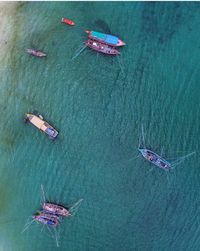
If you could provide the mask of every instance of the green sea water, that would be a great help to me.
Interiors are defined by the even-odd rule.
[[[34,251],[51,250],[86,251],[198,251],[200,244],[200,195],[199,124],[200,94],[199,79],[200,41],[199,37],[200,23],[200,3],[196,2],[24,2],[19,4],[13,19],[13,40],[9,51],[0,66],[0,110],[1,114],[0,127],[0,251]],[[40,208],[41,186],[42,183],[50,200],[69,206],[81,198],[85,199],[75,216],[63,220],[60,226],[60,247],[57,248],[47,229],[34,222],[22,235],[21,232],[29,216]],[[126,42],[126,46],[120,49],[121,54],[118,58],[98,54],[87,48],[79,56],[78,53],[87,37],[85,29],[115,34]],[[179,157],[195,150],[197,154],[186,160],[169,174],[151,165],[141,157],[135,158],[138,154],[137,150],[142,124],[144,128],[145,146],[168,158]],[[60,131],[58,138],[54,143],[33,127],[23,123],[23,114],[37,110]],[[40,49],[48,54],[46,59],[33,58],[25,53],[23,49],[31,47]],[[76,27],[70,27],[60,23],[61,17],[68,17],[75,21]]]

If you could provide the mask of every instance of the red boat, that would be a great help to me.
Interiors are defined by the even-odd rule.
[[[76,24],[71,20],[66,18],[62,18],[61,22],[66,24],[69,25],[73,26]]]
[[[117,55],[121,53],[116,49],[113,47],[106,44],[101,43],[96,41],[94,41],[90,39],[89,38],[86,42],[86,45],[90,48],[99,52],[110,55]]]

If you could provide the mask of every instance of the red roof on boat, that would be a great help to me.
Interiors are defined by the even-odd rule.
[[[76,24],[71,20],[66,18],[62,18],[61,21],[62,22],[68,25],[74,26]]]

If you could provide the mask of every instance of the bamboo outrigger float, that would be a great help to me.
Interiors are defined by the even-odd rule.
[[[58,135],[58,131],[50,125],[45,121],[44,121],[42,116],[40,115],[37,116],[37,115],[27,113],[25,116],[25,122],[29,122],[39,129],[40,130],[48,135],[50,139],[55,139]]]

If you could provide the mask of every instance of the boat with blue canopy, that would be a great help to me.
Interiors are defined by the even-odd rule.
[[[94,31],[86,30],[86,33],[88,33],[88,36],[89,38],[100,42],[106,44],[113,46],[123,46],[126,44],[116,36],[109,34],[102,33]]]

